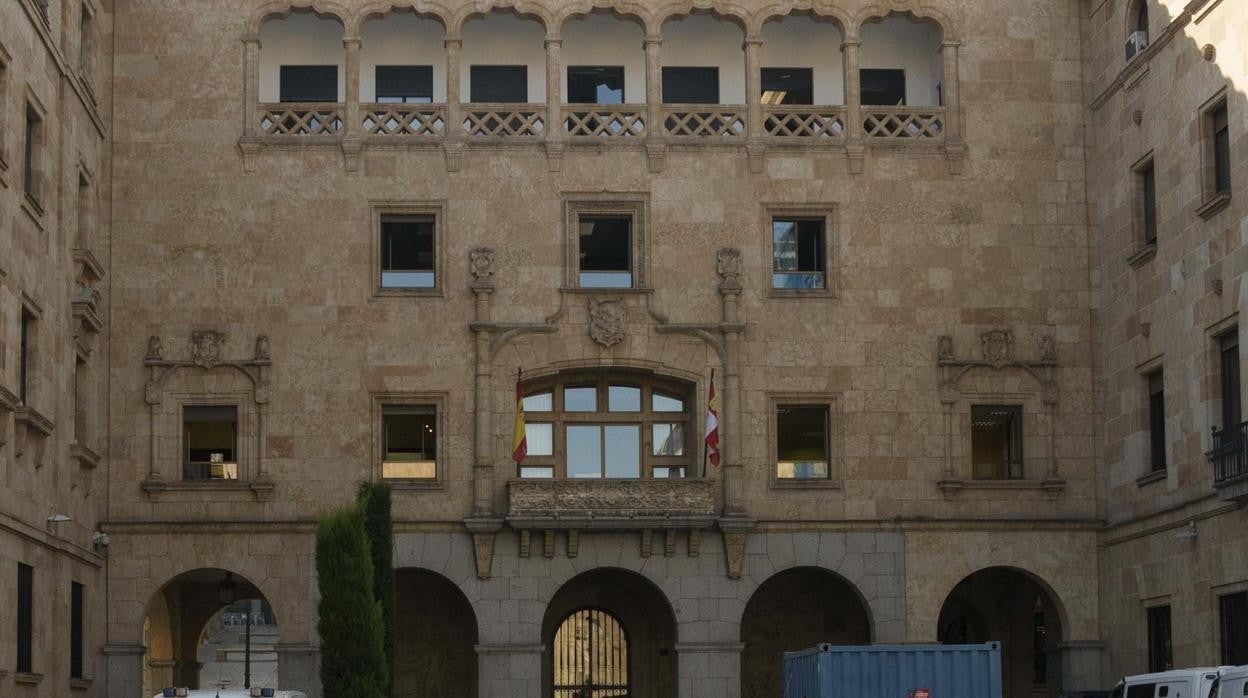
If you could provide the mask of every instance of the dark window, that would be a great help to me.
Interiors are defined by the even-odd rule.
[[[662,67],[662,99],[663,103],[682,104],[719,104],[719,76],[717,67]]]
[[[1218,336],[1219,347],[1222,427],[1225,431],[1232,429],[1242,421],[1240,373],[1238,347],[1238,332],[1237,328]]]
[[[1219,596],[1221,652],[1221,665],[1248,665],[1248,592],[1239,592]]]
[[[16,671],[20,673],[31,673],[33,664],[32,652],[33,648],[33,568],[18,562],[17,606],[16,613],[17,646]]]
[[[772,223],[773,233],[773,289],[821,289],[826,287],[826,252],[824,218],[774,218]]]
[[[237,423],[238,415],[236,406],[185,406],[183,411],[185,452],[184,477],[189,480],[212,480],[223,479],[234,480],[238,478],[238,470],[236,449],[237,441]]]
[[[769,105],[789,104],[796,105],[813,105],[813,70],[809,68],[761,68],[762,104]]]
[[[1156,199],[1155,170],[1151,160],[1137,171],[1142,197],[1142,206],[1141,217],[1143,224],[1144,240],[1145,244],[1155,244],[1157,240],[1157,222]]]
[[[19,401],[24,405],[28,404],[32,378],[32,345],[34,340],[35,318],[30,312],[23,308],[21,312],[19,356]]]
[[[1172,666],[1171,627],[1171,610],[1169,605],[1147,608],[1148,654],[1148,669],[1150,673],[1170,670]]]
[[[435,218],[431,216],[395,215],[383,215],[380,220],[381,250],[381,284],[383,288],[433,288],[436,282],[435,273]]]
[[[1163,372],[1159,370],[1148,375],[1148,400],[1150,443],[1150,467],[1153,472],[1165,470],[1167,466],[1164,397],[1164,379]]]
[[[632,286],[633,278],[631,263],[631,216],[582,216],[579,220],[579,286],[584,287],[598,287],[627,288]]]
[[[974,405],[971,409],[971,430],[973,477],[979,479],[1015,479],[1023,477],[1023,407],[1016,405]]]
[[[376,101],[380,103],[431,103],[433,94],[433,79],[432,66],[400,65],[377,65],[375,71],[375,83]]]
[[[829,409],[827,405],[778,405],[776,409],[776,477],[780,479],[820,479],[829,477]]]
[[[36,159],[40,149],[42,137],[42,119],[32,106],[28,105],[26,112],[26,124],[24,148],[24,167],[23,178],[24,192],[34,198],[38,198],[37,182],[38,176]]]
[[[436,479],[437,439],[437,411],[435,405],[389,405],[382,407],[384,456],[382,466],[382,476],[386,478]]]
[[[280,69],[280,102],[336,102],[338,98],[338,67],[334,65],[282,65]]]
[[[568,103],[620,104],[624,103],[624,68],[620,66],[570,66],[567,70],[568,89],[567,87]]]
[[[1146,684],[1139,684],[1128,686],[1126,693],[1126,698],[1154,698],[1156,685],[1152,683]]]
[[[1048,664],[1047,659],[1047,636],[1048,630],[1042,603],[1038,602],[1033,611],[1033,685],[1038,686],[1047,685]]]
[[[76,443],[83,444],[88,442],[88,430],[87,426],[88,412],[91,396],[89,392],[89,377],[87,363],[79,355],[75,362],[75,370],[73,378],[74,404],[73,438]]]
[[[900,69],[860,69],[860,92],[862,105],[879,106],[894,106],[906,104],[906,84],[904,71]]]
[[[1149,31],[1149,25],[1148,6],[1146,0],[1139,0],[1135,8],[1135,18],[1134,27],[1136,31],[1142,31],[1146,33]]]
[[[83,665],[83,634],[84,588],[82,584],[75,582],[71,582],[70,673],[71,678],[80,679],[84,678]]]
[[[1231,187],[1230,177],[1231,173],[1228,112],[1225,100],[1221,105],[1214,109],[1210,115],[1213,138],[1213,157],[1215,192],[1229,192]]]
[[[475,103],[527,103],[527,66],[472,65],[470,69],[470,102]]]

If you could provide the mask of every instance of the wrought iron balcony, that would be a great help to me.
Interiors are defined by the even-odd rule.
[[[691,528],[707,528],[716,517],[713,479],[517,479],[509,482],[507,521],[516,529],[602,529],[621,530]]]
[[[1238,501],[1248,501],[1248,421],[1219,430],[1215,426],[1212,430],[1212,448],[1207,454],[1213,467],[1213,483],[1220,499]]]

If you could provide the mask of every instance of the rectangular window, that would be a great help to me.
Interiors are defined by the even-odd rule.
[[[83,662],[83,640],[84,588],[82,584],[75,582],[71,582],[70,635],[70,677],[76,679],[84,679]]]
[[[1165,671],[1172,669],[1171,624],[1171,610],[1168,604],[1147,609],[1148,667],[1149,673]]]
[[[94,77],[94,38],[93,17],[87,5],[83,3],[80,16],[79,56],[80,72],[85,79],[90,80]]]
[[[1023,408],[1018,405],[972,405],[971,412],[972,473],[975,479],[1017,479],[1023,477]]]
[[[1238,329],[1234,328],[1218,336],[1220,372],[1221,411],[1222,429],[1227,430],[1235,428],[1242,421],[1241,400],[1240,367],[1238,349]]]
[[[1228,111],[1227,102],[1224,100],[1210,112],[1209,118],[1211,123],[1214,175],[1214,189],[1216,193],[1230,192],[1231,187],[1230,176],[1231,172]]]
[[[28,104],[26,112],[23,165],[23,185],[25,194],[38,203],[41,197],[40,172],[43,136],[43,120],[34,107]]]
[[[767,105],[813,105],[813,68],[761,68],[762,104]]]
[[[528,86],[526,65],[473,65],[470,69],[470,103],[524,103],[528,101],[527,92]]]
[[[280,70],[280,79],[279,98],[281,102],[338,102],[338,65],[281,65]]]
[[[1219,596],[1219,604],[1221,664],[1231,666],[1248,665],[1248,590]]]
[[[78,209],[77,214],[77,232],[75,246],[82,249],[86,249],[90,247],[91,232],[94,212],[92,191],[90,182],[84,174],[80,172],[79,177],[77,203]]]
[[[672,104],[718,104],[720,100],[719,93],[719,76],[717,67],[662,67],[662,102]]]
[[[624,104],[624,68],[620,66],[569,66],[567,70],[567,103],[612,104]]]
[[[640,478],[641,454],[641,427],[636,424],[608,425],[577,425],[566,426],[567,460],[567,478]]]
[[[1147,376],[1149,431],[1150,435],[1150,469],[1154,472],[1165,470],[1167,466],[1164,394],[1164,371],[1158,370]]]
[[[184,478],[188,480],[238,480],[237,440],[238,408],[232,405],[188,406],[183,407],[184,461]]]
[[[435,262],[435,217],[431,215],[408,215],[382,214],[380,220],[381,287],[386,288],[432,288],[436,287]]]
[[[898,69],[873,69],[865,68],[860,70],[860,92],[862,105],[877,106],[900,106],[906,104],[906,83],[904,70]]]
[[[435,405],[383,405],[382,410],[383,447],[382,478],[419,479],[436,479],[438,433],[437,428],[437,409]]]
[[[433,77],[432,66],[402,65],[378,65],[375,69],[375,81],[376,103],[431,103],[433,95]]]
[[[1150,159],[1136,170],[1137,185],[1140,192],[1140,209],[1138,214],[1143,234],[1143,244],[1157,244],[1157,219],[1155,169],[1153,161]]]
[[[632,218],[628,216],[580,216],[578,245],[579,265],[578,285],[587,288],[629,288],[633,286],[632,260]]]
[[[33,353],[35,338],[35,329],[36,319],[30,311],[23,307],[21,313],[19,348],[19,402],[26,406],[31,395],[34,375],[34,357]]]
[[[17,636],[16,673],[33,673],[33,568],[18,562],[16,625]]]
[[[781,404],[776,406],[776,475],[778,479],[795,480],[825,479],[829,477],[829,409],[827,405],[805,405]]]
[[[73,434],[75,443],[82,444],[87,442],[88,427],[87,423],[88,417],[88,402],[90,398],[88,383],[88,369],[86,363],[80,355],[76,359],[73,379],[74,411]]]
[[[826,251],[825,222],[823,218],[776,218],[772,219],[773,289],[797,290],[826,289]]]

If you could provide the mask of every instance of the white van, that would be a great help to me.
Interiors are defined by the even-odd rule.
[[[307,698],[304,693],[296,691],[284,691],[271,688],[262,688],[254,687],[250,689],[239,688],[235,689],[220,688],[216,689],[197,689],[193,690],[183,687],[166,688],[152,698]]]
[[[1210,692],[1217,686],[1219,678],[1223,671],[1234,667],[1205,667],[1199,668],[1181,669],[1127,677],[1115,687],[1109,698],[1215,698]]]
[[[1215,685],[1216,694],[1211,693],[1209,698],[1243,698],[1248,696],[1248,665],[1244,665],[1226,669],[1222,671],[1221,675]]]

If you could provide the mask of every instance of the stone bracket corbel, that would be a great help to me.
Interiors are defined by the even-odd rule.
[[[657,174],[663,172],[665,167],[666,151],[666,143],[660,140],[647,140],[645,147],[647,158],[648,169],[651,174]]]
[[[966,146],[963,140],[950,140],[945,144],[944,149],[948,173],[956,176],[962,174],[966,151]]]
[[[239,150],[242,156],[243,168],[246,173],[253,173],[256,171],[256,163],[257,157],[262,147],[260,141],[255,136],[245,136],[240,139],[238,144]]]
[[[765,142],[759,141],[751,141],[746,143],[746,150],[749,168],[751,174],[762,174],[765,164],[765,158],[767,147]]]
[[[555,324],[543,323],[507,323],[485,322],[472,322],[469,326],[473,332],[484,331],[493,334],[490,344],[490,358],[493,359],[497,352],[518,336],[526,334],[552,334],[558,332],[558,328]]]
[[[483,518],[465,518],[464,523],[473,540],[474,556],[477,578],[483,580],[490,579],[492,571],[492,563],[497,535],[502,528],[503,523],[501,519]]]
[[[562,161],[565,150],[565,145],[562,141],[556,140],[546,140],[544,144],[548,167],[548,171],[553,172],[561,172]]]
[[[462,165],[463,155],[465,148],[465,144],[457,140],[447,140],[442,146],[447,172],[460,172]]]
[[[738,579],[742,578],[747,537],[748,533],[754,529],[757,523],[755,519],[746,517],[723,517],[718,520],[718,526],[722,535],[725,554],[726,574],[730,579]]]
[[[360,159],[364,143],[362,138],[357,136],[348,136],[343,138],[341,145],[344,158],[344,166],[347,172],[353,173],[358,171]]]
[[[21,456],[28,451],[27,446],[31,446],[32,460],[36,468],[41,467],[48,440],[54,429],[54,423],[30,406],[20,406],[15,411],[15,456]]]
[[[846,153],[848,160],[848,169],[851,174],[862,174],[864,170],[865,154],[865,145],[860,139],[854,138],[849,138],[846,143]]]

